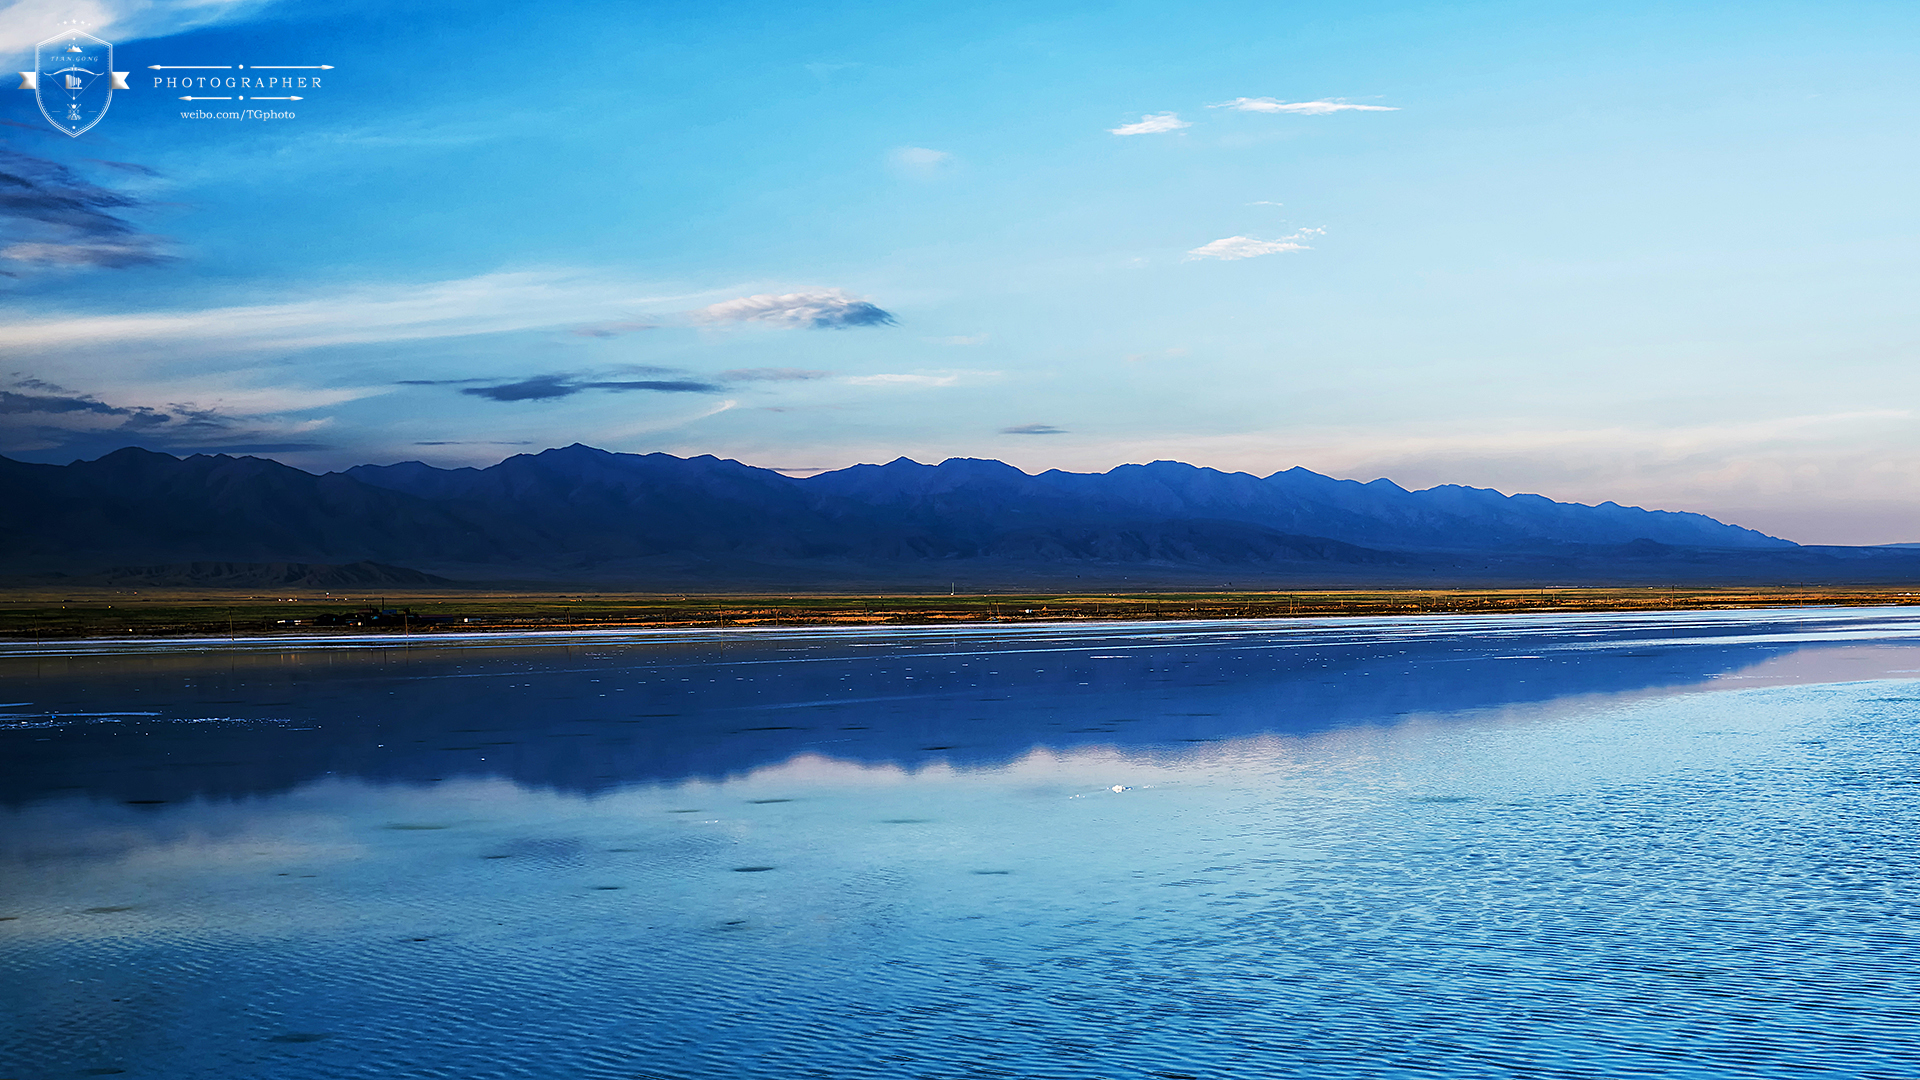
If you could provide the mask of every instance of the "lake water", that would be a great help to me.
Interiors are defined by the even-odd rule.
[[[1920,614],[1909,608],[1799,611],[816,631],[633,633],[454,639],[0,645],[0,1075],[10,1078],[795,1078],[1920,1077]]]

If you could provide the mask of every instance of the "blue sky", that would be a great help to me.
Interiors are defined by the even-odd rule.
[[[314,470],[410,459],[469,465],[576,440],[616,450],[709,453],[796,471],[908,457],[997,457],[1033,471],[1169,458],[1263,474],[1293,466],[1417,487],[1448,482],[1702,512],[1805,542],[1920,541],[1920,444],[1913,415],[1920,75],[1911,63],[1920,14],[1911,4],[818,4],[326,4],[24,0],[0,9],[0,46],[18,70],[63,19],[85,20],[136,76],[98,127],[75,139],[53,131],[10,80],[0,114],[10,186],[0,203],[0,454],[60,462],[124,446],[259,453]],[[151,89],[153,64],[334,64],[285,121],[183,119],[179,92]]]

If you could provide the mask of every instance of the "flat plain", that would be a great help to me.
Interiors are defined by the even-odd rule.
[[[1659,588],[1549,587],[1543,588],[1385,590],[1364,589],[1113,593],[1022,592],[897,595],[875,594],[736,594],[594,591],[513,592],[447,589],[384,593],[301,590],[38,588],[0,591],[0,640],[165,636],[239,636],[391,633],[400,635],[463,632],[711,627],[897,625],[1151,620],[1785,608],[1920,605],[1920,590],[1896,588],[1727,587],[1723,588]]]

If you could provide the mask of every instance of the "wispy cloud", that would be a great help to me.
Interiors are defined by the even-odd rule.
[[[850,385],[863,386],[896,386],[943,387],[955,385],[961,377],[957,372],[937,375],[904,373],[883,373],[870,375],[848,377],[844,381]]]
[[[1191,123],[1180,119],[1175,112],[1144,115],[1139,122],[1124,125],[1109,130],[1112,135],[1126,136],[1163,133],[1191,127]]]
[[[1065,429],[1048,424],[1032,423],[1027,424],[1011,426],[1000,429],[1000,434],[1013,435],[1051,435],[1067,433]]]
[[[214,412],[243,417],[313,410],[383,393],[386,387],[361,387],[237,386],[221,382],[219,377],[160,385],[131,382],[114,386],[118,405],[101,402],[98,396],[16,372],[8,378],[15,404],[7,412],[90,412],[105,415],[135,415],[173,411],[184,413]]]
[[[828,378],[833,374],[827,371],[786,367],[780,368],[765,368],[733,369],[719,373],[718,378],[733,382],[777,382],[810,381]]]
[[[1308,228],[1275,240],[1261,240],[1245,236],[1235,236],[1216,240],[1189,251],[1186,256],[1187,261],[1203,259],[1238,260],[1278,253],[1306,250],[1310,247],[1299,241],[1306,236],[1324,234],[1324,229]]]
[[[181,310],[0,319],[0,348],[27,350],[92,349],[113,343],[138,343],[145,348],[190,352],[194,358],[344,345],[412,341],[570,327],[587,337],[609,337],[666,324],[762,323],[777,326],[838,329],[892,325],[894,315],[839,289],[741,297],[689,311],[683,305],[715,294],[645,295],[638,286],[585,269],[504,272],[448,281],[414,284],[340,287],[327,295],[287,302]],[[632,311],[680,311],[654,320],[632,320]]]
[[[0,347],[27,349],[89,348],[119,342],[188,347],[197,358],[211,354],[430,339],[594,323],[634,309],[687,303],[693,296],[644,296],[632,285],[586,271],[532,271],[488,274],[470,278],[420,284],[342,287],[327,295],[289,302],[182,310],[67,316],[38,319],[12,317],[0,322]]]
[[[35,378],[15,376],[7,390],[0,390],[0,446],[15,450],[65,449],[73,453],[102,452],[131,444],[189,452],[295,452],[320,448],[305,438],[328,423],[325,419],[291,420],[274,415],[281,405],[327,404],[362,395],[364,391],[318,391],[312,402],[299,400],[302,394],[271,391],[210,403],[141,401],[137,388],[113,402]]]
[[[988,335],[980,334],[978,335],[954,335],[926,339],[932,343],[951,346],[975,346],[983,344],[989,340]]]
[[[598,338],[612,338],[635,332],[660,328],[657,323],[622,321],[575,328],[569,332],[575,335]]]
[[[24,272],[54,268],[122,268],[168,261],[165,241],[136,227],[120,214],[143,207],[144,200],[93,183],[61,164],[8,147],[0,147],[0,272],[15,277]]]
[[[949,152],[923,147],[905,147],[893,151],[889,156],[890,163],[901,171],[918,176],[930,176],[941,171],[953,162],[953,155]]]
[[[1212,104],[1208,108],[1223,108],[1237,111],[1301,115],[1322,115],[1346,111],[1401,111],[1396,107],[1349,103],[1341,99],[1330,99],[1300,102],[1286,102],[1267,97],[1255,98],[1241,97],[1231,101]]]
[[[690,313],[698,321],[712,323],[735,323],[754,322],[801,328],[832,329],[892,325],[897,321],[893,315],[840,289],[825,290],[777,295],[766,294],[743,297],[707,306]]]
[[[648,433],[669,430],[732,410],[739,405],[736,399],[725,399],[693,413],[644,421],[638,424],[604,429],[594,434],[595,438],[601,440],[615,440]]]
[[[14,277],[23,268],[98,268],[119,269],[167,261],[168,257],[151,237],[137,237],[130,240],[114,241],[48,242],[21,242],[0,246],[0,260],[15,264]]]

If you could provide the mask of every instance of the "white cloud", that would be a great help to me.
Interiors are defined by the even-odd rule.
[[[264,387],[236,385],[213,379],[146,385],[115,384],[114,391],[129,400],[159,408],[171,407],[209,410],[235,416],[258,417],[317,409],[392,392],[389,386],[336,387],[326,388],[290,386]]]
[[[1217,240],[1191,250],[1187,253],[1190,259],[1212,258],[1224,260],[1235,260],[1291,251],[1306,250],[1307,245],[1288,240],[1264,241],[1244,236],[1235,236]]]
[[[737,400],[728,399],[690,413],[650,420],[632,426],[618,426],[600,430],[594,436],[597,440],[608,441],[654,432],[669,430],[732,410],[738,406]]]
[[[327,295],[286,302],[197,309],[58,316],[34,319],[0,309],[0,348],[49,353],[125,343],[191,353],[194,357],[444,338],[565,327],[636,329],[656,323],[627,321],[637,312],[675,308],[715,294],[647,295],[637,286],[583,270],[498,273],[451,281],[377,286],[343,286]],[[761,322],[785,326],[827,328],[889,325],[893,315],[837,289],[778,295],[754,295],[721,302],[673,317],[698,323]]]
[[[135,235],[131,241],[96,241],[77,243],[31,242],[15,243],[0,249],[0,259],[42,267],[125,267],[161,261],[158,244],[150,237]]]
[[[940,375],[884,373],[871,375],[849,377],[844,381],[851,385],[862,386],[897,386],[942,387],[954,385],[959,381],[959,374],[951,373]]]
[[[1144,115],[1139,122],[1109,129],[1111,134],[1125,136],[1161,133],[1192,127],[1190,122],[1182,121],[1175,112]]]
[[[694,320],[712,323],[759,322],[791,327],[840,329],[853,327],[889,325],[896,321],[891,314],[840,289],[828,289],[809,292],[778,295],[766,294],[743,297],[707,306],[691,313]]]
[[[54,35],[62,22],[79,22],[88,33],[117,44],[147,38],[167,36],[193,29],[242,19],[265,7],[268,0],[14,0],[0,9],[0,53],[30,52],[36,43]]]
[[[1400,111],[1397,107],[1355,104],[1338,99],[1297,102],[1285,102],[1272,98],[1253,98],[1241,97],[1228,102],[1212,104],[1209,108],[1225,108],[1237,111],[1302,115],[1322,115],[1345,111]]]
[[[1312,228],[1300,230],[1289,236],[1270,241],[1241,236],[1219,239],[1187,252],[1187,261],[1202,259],[1237,260],[1278,253],[1309,250],[1309,246],[1299,241],[1304,237],[1324,233],[1323,229]]]
[[[0,347],[24,350],[53,350],[123,343],[188,346],[196,355],[428,339],[524,330],[594,321],[628,314],[637,307],[691,301],[693,296],[642,296],[633,286],[584,272],[516,272],[421,284],[345,287],[327,296],[289,302],[199,309],[0,320]]]
[[[998,380],[1004,375],[1003,371],[972,369],[933,369],[910,373],[884,373],[847,377],[842,380],[847,385],[877,387],[901,387],[936,388]]]

